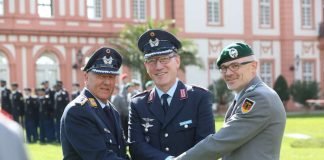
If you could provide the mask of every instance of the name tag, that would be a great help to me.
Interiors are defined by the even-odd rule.
[[[188,120],[186,121],[180,122],[179,125],[181,126],[188,125],[192,123],[192,120]]]

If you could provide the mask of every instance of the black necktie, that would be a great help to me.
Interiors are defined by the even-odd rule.
[[[231,117],[235,111],[236,107],[235,108],[236,102],[236,100],[234,100],[232,109],[231,113]]]
[[[162,106],[165,114],[167,113],[169,107],[167,99],[169,96],[168,94],[163,94],[161,97],[163,102]]]
[[[109,129],[110,127],[111,131],[115,137],[117,135],[116,130],[114,117],[110,106],[106,105],[103,109],[108,119]]]

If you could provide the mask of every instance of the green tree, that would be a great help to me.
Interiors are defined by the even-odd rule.
[[[309,106],[306,101],[308,99],[318,99],[319,91],[320,91],[318,83],[315,81],[298,81],[300,80],[296,81],[290,86],[290,92],[295,102],[297,102],[307,107],[309,107]]]
[[[285,107],[286,109],[286,105],[289,99],[290,99],[289,95],[290,97],[288,85],[286,80],[281,74],[277,79],[274,84],[274,89],[277,93],[279,96]]]
[[[144,24],[133,25],[135,24],[128,25],[120,32],[118,38],[112,39],[110,42],[114,47],[120,51],[123,57],[123,65],[127,66],[136,71],[138,71],[141,75],[142,84],[144,84],[150,79],[143,64],[144,60],[143,53],[139,50],[137,46],[137,42],[140,36],[146,31],[150,29],[160,29],[167,30],[175,35],[179,29],[172,27],[172,21],[168,20],[156,22],[153,22],[153,20],[149,20]],[[191,41],[186,39],[179,39],[182,44],[182,48],[178,52],[181,58],[181,62],[180,69],[185,72],[185,66],[191,65],[195,65],[201,68],[204,66],[200,58],[197,57],[197,48],[195,44]]]
[[[218,105],[218,110],[222,110],[223,108],[227,108],[227,104],[233,99],[233,95],[232,91],[228,89],[226,84],[224,80],[220,79],[219,79],[215,81],[214,80],[212,84],[208,86],[209,91],[211,91],[213,95],[213,102],[216,102]]]

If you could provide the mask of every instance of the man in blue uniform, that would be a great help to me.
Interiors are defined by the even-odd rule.
[[[32,96],[31,94],[31,90],[30,88],[26,88],[24,89],[25,93],[25,103],[24,107],[25,115],[25,122],[26,134],[26,138],[28,143],[32,143],[37,142],[38,138],[38,130],[37,132],[38,125],[39,107],[39,103],[37,102],[37,98]]]
[[[71,100],[73,100],[80,94],[80,90],[79,87],[80,89],[80,84],[79,83],[75,83],[72,85],[73,91],[71,95]]]
[[[60,142],[60,121],[65,108],[69,102],[69,95],[67,91],[63,88],[63,82],[58,80],[55,86],[54,102],[55,118],[55,135],[57,142],[61,143]]]
[[[7,84],[5,80],[1,80],[1,104],[2,110],[3,110],[7,113],[11,114],[11,102],[10,100],[11,90],[6,87],[6,83]]]
[[[64,111],[61,121],[61,138],[64,160],[76,159],[91,160],[121,160],[128,159],[126,152],[126,144],[121,124],[119,115],[112,104],[109,100],[113,92],[117,75],[119,74],[119,69],[122,63],[122,57],[117,51],[111,48],[102,47],[93,54],[83,69],[85,81],[85,87],[78,97],[68,104]]]
[[[38,96],[39,112],[39,116],[40,140],[41,143],[50,143],[55,141],[55,136],[54,117],[54,106],[51,99],[49,95],[46,95],[46,91],[44,88],[40,88],[37,92],[38,92]]]
[[[52,104],[54,104],[54,99],[55,91],[54,90],[50,88],[49,83],[50,82],[46,80],[41,83],[42,86],[45,90],[45,94],[49,96],[49,100],[50,99]]]
[[[12,83],[11,87],[12,91],[11,92],[11,103],[13,119],[17,122],[23,126],[23,122],[24,108],[24,102],[23,95],[18,89],[18,84],[16,83]]]
[[[280,148],[285,126],[286,118],[285,110],[282,102],[276,92],[265,84],[257,75],[257,61],[251,48],[246,43],[233,43],[223,49],[217,60],[217,65],[221,74],[229,89],[234,91],[236,95],[232,104],[229,108],[226,114],[224,127],[218,132],[207,137],[192,148],[175,159],[178,160],[214,160],[222,157],[222,160],[280,160]]]
[[[137,95],[132,98],[130,106],[129,134],[130,152],[133,159],[138,160],[162,160],[169,159],[180,154],[188,149],[210,134],[215,132],[214,120],[212,110],[212,98],[210,92],[202,88],[185,84],[176,78],[180,65],[180,57],[177,53],[181,46],[180,41],[170,33],[162,30],[149,30],[142,35],[139,39],[138,44],[139,49],[144,53],[145,65],[147,72],[154,82],[156,86],[152,90],[146,91]]]

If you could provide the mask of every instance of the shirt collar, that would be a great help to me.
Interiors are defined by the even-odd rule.
[[[174,94],[177,87],[178,81],[180,80],[176,79],[176,81],[172,86],[167,92],[168,95],[172,98]],[[162,95],[165,94],[163,91],[156,87],[155,88],[159,97],[161,98]]]

